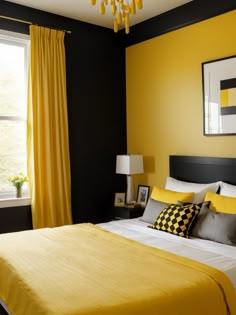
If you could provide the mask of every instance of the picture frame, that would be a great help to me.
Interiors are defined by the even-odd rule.
[[[236,135],[236,55],[231,56],[206,62],[202,63],[203,106],[204,136],[224,135]]]
[[[114,206],[117,207],[124,207],[125,205],[125,196],[126,194],[122,192],[120,193],[115,193],[115,197]]]
[[[142,208],[146,207],[147,202],[149,197],[150,186],[144,185],[138,185],[137,200],[137,204],[140,204]]]

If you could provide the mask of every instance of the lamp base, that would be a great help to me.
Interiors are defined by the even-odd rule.
[[[127,175],[127,187],[126,200],[126,204],[132,204],[130,203],[134,202],[134,192],[133,183],[133,179],[131,175]]]

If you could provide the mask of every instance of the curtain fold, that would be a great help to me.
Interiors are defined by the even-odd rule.
[[[71,192],[70,169],[67,108],[66,81],[65,51],[64,44],[64,32],[60,31],[32,25],[30,28],[30,41],[31,39],[28,97],[27,137],[28,173],[32,208],[33,228],[54,227],[72,223],[71,214]]]

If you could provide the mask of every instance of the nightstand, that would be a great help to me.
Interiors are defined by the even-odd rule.
[[[123,207],[114,207],[113,210],[112,215],[113,219],[117,220],[124,219],[129,219],[139,217],[143,215],[144,209],[144,208],[139,207],[135,208]]]

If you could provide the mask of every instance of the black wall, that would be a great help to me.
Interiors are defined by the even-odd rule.
[[[67,61],[67,87],[71,167],[72,185],[72,209],[74,223],[85,221],[99,222],[107,219],[114,200],[114,191],[125,191],[125,176],[115,175],[115,161],[116,155],[126,153],[126,102],[125,79],[125,47],[129,46],[171,31],[235,9],[236,7],[235,0],[195,0],[175,9],[136,25],[132,27],[129,36],[125,35],[122,31],[115,35],[111,30],[37,10],[32,9],[5,1],[0,0],[0,14],[21,19],[28,20],[40,25],[70,30],[72,31],[72,35],[66,35],[65,42]],[[8,21],[0,18],[0,28],[17,32],[28,33],[28,26],[20,23]]]
[[[25,230],[32,229],[32,223],[31,208],[29,205],[27,206],[16,207],[0,208],[0,233],[4,233],[20,231]]]
[[[125,178],[115,175],[115,160],[117,154],[126,153],[126,110],[125,87],[125,51],[117,35],[111,30],[44,12],[4,1],[0,1],[0,14],[30,21],[43,26],[49,26],[73,31],[71,35],[66,34],[65,42],[67,65],[67,87],[71,172],[72,196],[72,210],[74,223],[85,221],[97,222],[106,220],[114,202],[114,191],[125,190]],[[0,28],[21,33],[29,33],[28,25],[3,19],[0,19]]]

